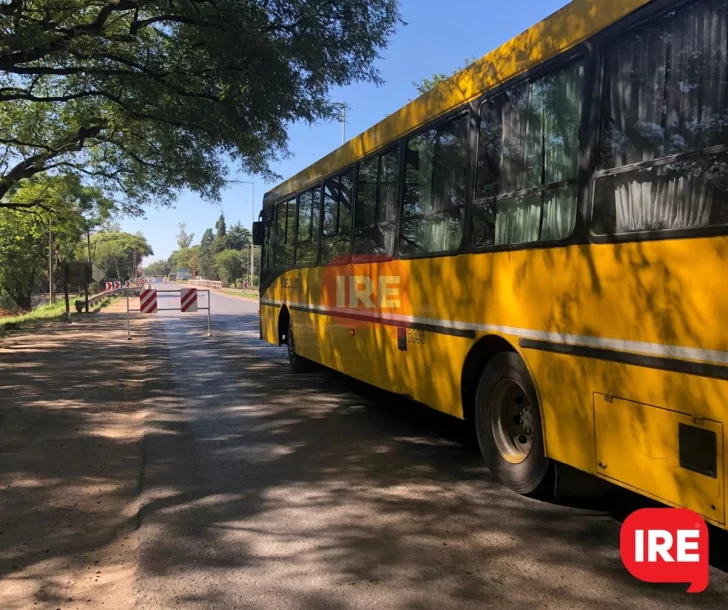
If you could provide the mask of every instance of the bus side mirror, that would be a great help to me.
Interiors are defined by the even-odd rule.
[[[265,237],[264,223],[262,222],[253,222],[253,244],[257,246],[263,246]]]

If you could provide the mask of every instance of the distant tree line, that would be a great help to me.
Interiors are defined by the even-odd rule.
[[[188,233],[186,223],[180,223],[177,238],[178,249],[173,252],[167,260],[157,260],[145,268],[145,273],[150,276],[166,276],[181,269],[189,270],[196,277],[218,281],[222,280],[231,285],[240,285],[245,281],[250,281],[251,232],[238,222],[228,228],[224,214],[221,214],[214,227],[206,229],[203,233],[199,244],[193,245],[195,233]],[[257,279],[259,272],[259,248],[255,247],[254,252],[253,284],[257,284]]]

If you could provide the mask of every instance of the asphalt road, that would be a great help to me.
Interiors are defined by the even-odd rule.
[[[618,555],[620,522],[635,497],[619,493],[607,499],[566,498],[554,504],[520,498],[489,480],[468,428],[459,422],[323,370],[302,376],[289,372],[284,350],[258,341],[257,302],[212,294],[212,337],[208,339],[205,313],[185,316],[162,312],[154,322],[149,339],[148,432],[146,439],[136,594],[139,608],[453,609],[486,608],[725,608],[728,602],[728,565],[718,547],[727,543],[724,534],[713,532],[714,557],[709,590],[702,595],[687,596],[685,586],[640,584],[625,572]]]

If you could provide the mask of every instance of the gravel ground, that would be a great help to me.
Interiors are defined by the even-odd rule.
[[[136,552],[136,523],[142,461],[143,412],[141,403],[144,362],[142,341],[126,341],[124,301],[98,313],[76,318],[75,324],[54,323],[26,334],[19,334],[0,340],[0,558],[0,608],[7,610],[31,608],[109,608],[124,610],[134,606],[133,588]],[[146,321],[135,321],[135,331],[142,334]]]

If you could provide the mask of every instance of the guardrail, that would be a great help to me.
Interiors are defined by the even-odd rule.
[[[105,291],[89,297],[88,302],[90,308],[95,305],[99,302],[111,296],[122,293],[125,290],[122,288]],[[85,298],[80,300],[77,298],[75,301],[75,306],[77,313],[82,313],[85,307]]]
[[[227,286],[224,286],[225,282],[208,280],[191,279],[184,282],[193,286],[201,286],[207,288],[214,288],[221,289]]]

